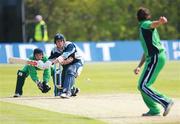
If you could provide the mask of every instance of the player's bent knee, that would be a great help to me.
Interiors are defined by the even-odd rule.
[[[25,77],[23,78],[27,77],[27,73],[24,72],[20,70],[18,70],[17,75],[21,77]]]

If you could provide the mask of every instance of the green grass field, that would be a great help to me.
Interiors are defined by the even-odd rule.
[[[96,120],[90,118],[73,115],[63,114],[58,113],[44,110],[31,107],[24,106],[20,105],[12,104],[13,103],[0,102],[1,109],[0,118],[0,124],[77,124],[78,121],[78,124],[103,124],[103,122]]]
[[[137,83],[139,76],[134,75],[133,70],[139,62],[113,62],[111,63],[86,63],[83,71],[81,75],[77,80],[76,84],[81,90],[81,94],[100,94],[121,93],[138,93],[137,87]],[[2,124],[6,123],[7,124],[11,124],[13,121],[13,124],[43,124],[49,124],[53,122],[51,121],[46,121],[46,118],[44,116],[50,117],[50,120],[54,119],[58,122],[66,123],[70,124],[74,122],[74,118],[78,123],[89,123],[93,124],[98,123],[104,123],[93,119],[71,115],[66,115],[58,113],[32,108],[25,106],[23,106],[1,102],[0,107],[1,108],[0,115],[0,121]],[[164,68],[160,74],[154,85],[154,87],[166,95],[173,97],[177,97],[180,98],[180,61],[169,61]],[[18,66],[12,65],[0,65],[0,97],[11,97],[13,96],[16,83],[16,74],[18,69],[23,68],[19,64]],[[24,88],[24,92],[23,96],[53,96],[53,90],[46,94],[42,94],[38,89],[34,82],[28,77],[25,83]],[[51,87],[53,87],[51,79],[50,83]],[[30,115],[26,113],[34,113]],[[42,72],[39,73],[42,74]]]

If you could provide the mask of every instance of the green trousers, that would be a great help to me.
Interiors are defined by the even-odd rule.
[[[147,57],[146,59],[144,68],[139,80],[138,84],[138,88],[141,93],[142,96],[145,103],[149,109],[149,112],[153,114],[157,114],[160,113],[160,107],[159,109],[158,104],[160,104],[165,108],[166,108],[170,100],[169,98],[164,95],[163,95],[154,89],[153,90],[152,85],[155,81],[160,71],[161,71],[165,64],[166,60],[166,55],[164,51],[158,54],[153,55],[155,56]]]

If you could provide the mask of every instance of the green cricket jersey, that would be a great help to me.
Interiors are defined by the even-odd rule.
[[[21,70],[24,72],[28,75],[30,75],[31,78],[35,83],[38,79],[39,81],[39,78],[37,74],[37,70],[42,70],[43,72],[43,81],[44,81],[48,82],[50,78],[50,73],[51,73],[49,68],[44,70],[38,68],[30,65],[25,65],[23,69]],[[48,62],[48,57],[45,55],[44,55],[41,61],[43,61],[45,63],[47,60]],[[31,60],[35,60],[34,56],[30,56],[29,59]]]
[[[147,57],[150,56],[152,56],[161,52],[162,51],[164,51],[164,47],[162,45],[160,41],[159,35],[156,29],[157,28],[152,28],[150,27],[152,23],[152,21],[148,20],[144,20],[146,21],[141,21],[139,25],[140,31],[140,39],[142,47],[143,47],[144,53]]]

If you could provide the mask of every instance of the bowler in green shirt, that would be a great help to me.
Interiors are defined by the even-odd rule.
[[[141,7],[137,12],[137,18],[139,22],[139,34],[141,45],[143,49],[144,52],[142,56],[141,60],[138,65],[134,70],[134,74],[139,74],[141,68],[144,63],[145,63],[144,68],[140,77],[138,84],[138,88],[141,93],[143,99],[149,110],[147,113],[142,114],[142,116],[155,116],[160,115],[160,109],[158,106],[158,104],[162,105],[164,109],[163,116],[166,116],[169,112],[173,104],[173,102],[171,99],[152,88],[152,86],[158,76],[158,75],[164,66],[166,61],[166,55],[165,50],[162,44],[161,43],[158,32],[156,28],[159,26],[166,24],[168,22],[166,17],[162,16],[157,20],[153,21],[150,20],[151,16],[149,10],[146,8]]]

